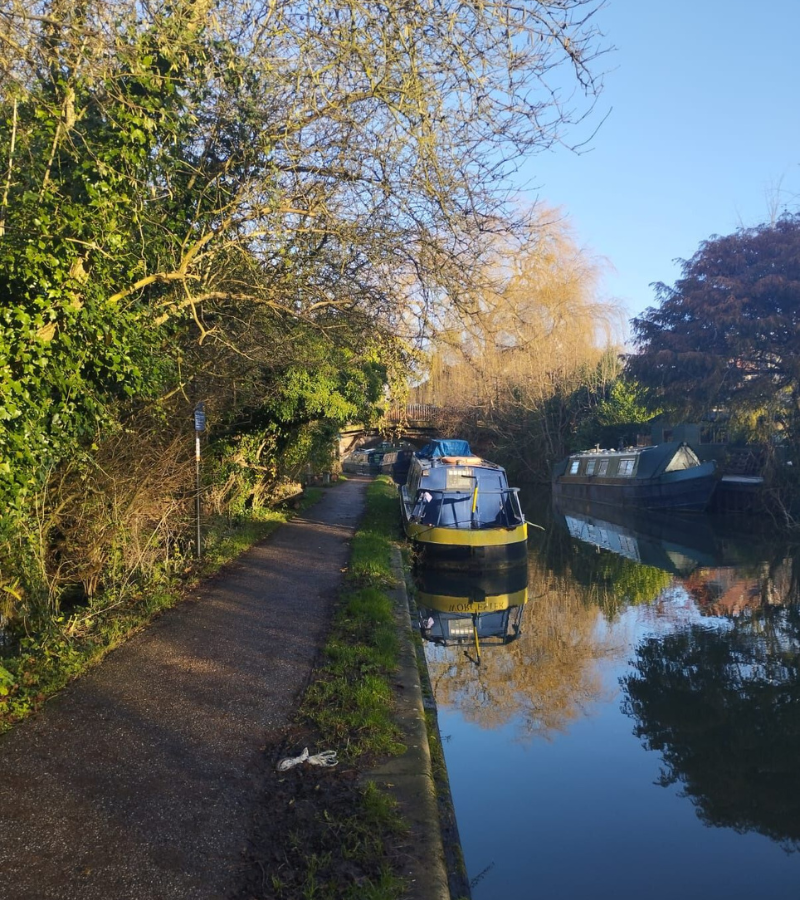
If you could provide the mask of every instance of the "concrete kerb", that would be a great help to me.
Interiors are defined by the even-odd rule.
[[[393,552],[393,572],[397,585],[392,592],[401,645],[399,669],[396,675],[396,720],[402,732],[406,753],[365,774],[366,779],[374,782],[394,796],[414,836],[415,854],[410,854],[405,875],[409,883],[408,900],[451,900],[431,758],[421,685],[409,614],[409,606],[404,573],[400,552],[396,548]]]

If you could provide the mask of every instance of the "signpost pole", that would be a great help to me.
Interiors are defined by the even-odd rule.
[[[194,413],[195,436],[196,500],[195,506],[196,510],[196,554],[197,558],[201,557],[202,550],[201,535],[201,440],[200,438],[201,432],[205,430],[206,424],[204,407],[204,403],[201,402],[196,405]]]

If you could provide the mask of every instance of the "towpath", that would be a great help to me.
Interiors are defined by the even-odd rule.
[[[50,701],[39,714],[0,739],[0,899],[16,900],[221,900],[235,885],[265,763],[264,747],[279,737],[290,720],[324,637],[349,551],[349,541],[363,509],[366,480],[354,478],[331,490],[305,515],[292,520],[106,658],[103,663]]]

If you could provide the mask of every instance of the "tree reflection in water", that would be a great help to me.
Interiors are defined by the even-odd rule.
[[[598,625],[602,618],[601,608],[589,598],[587,589],[572,580],[553,576],[533,557],[529,561],[529,601],[524,610],[521,634],[516,641],[505,646],[490,648],[483,653],[479,667],[458,647],[429,647],[427,652],[429,669],[438,704],[454,707],[468,720],[484,728],[496,728],[514,721],[520,738],[546,737],[554,732],[562,732],[593,703],[603,697],[603,688],[595,662],[619,651],[619,647]]]
[[[638,646],[631,674],[620,680],[625,694],[622,710],[636,720],[635,733],[648,749],[659,751],[663,760],[662,785],[680,784],[705,825],[759,832],[782,844],[787,851],[800,848],[800,612],[796,606],[785,608],[762,608],[740,618],[693,625],[668,636],[648,638]]]

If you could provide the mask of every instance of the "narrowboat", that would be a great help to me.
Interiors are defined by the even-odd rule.
[[[410,446],[401,446],[384,454],[381,466],[382,473],[391,477],[395,483],[401,485],[406,483],[411,462],[414,455],[414,449]]]
[[[388,454],[396,453],[400,447],[394,444],[383,442],[372,448],[360,448],[353,451],[342,459],[342,471],[346,473],[368,475],[378,475],[384,471],[384,462]]]
[[[700,512],[706,509],[716,486],[715,461],[701,462],[690,446],[682,442],[669,442],[652,446],[613,451],[596,449],[572,454],[555,467],[553,477],[553,496],[598,503],[655,509]]]
[[[342,463],[342,472],[349,474],[358,474],[365,475],[374,474],[375,467],[373,462],[374,450],[370,449],[356,449],[343,458]]]
[[[502,467],[472,454],[467,442],[459,440],[436,440],[416,453],[411,462],[406,484],[400,488],[402,518],[405,532],[413,544],[420,562],[438,567],[478,569],[500,567],[520,562],[527,557],[527,526],[520,505],[517,488],[509,487],[505,471]]]

